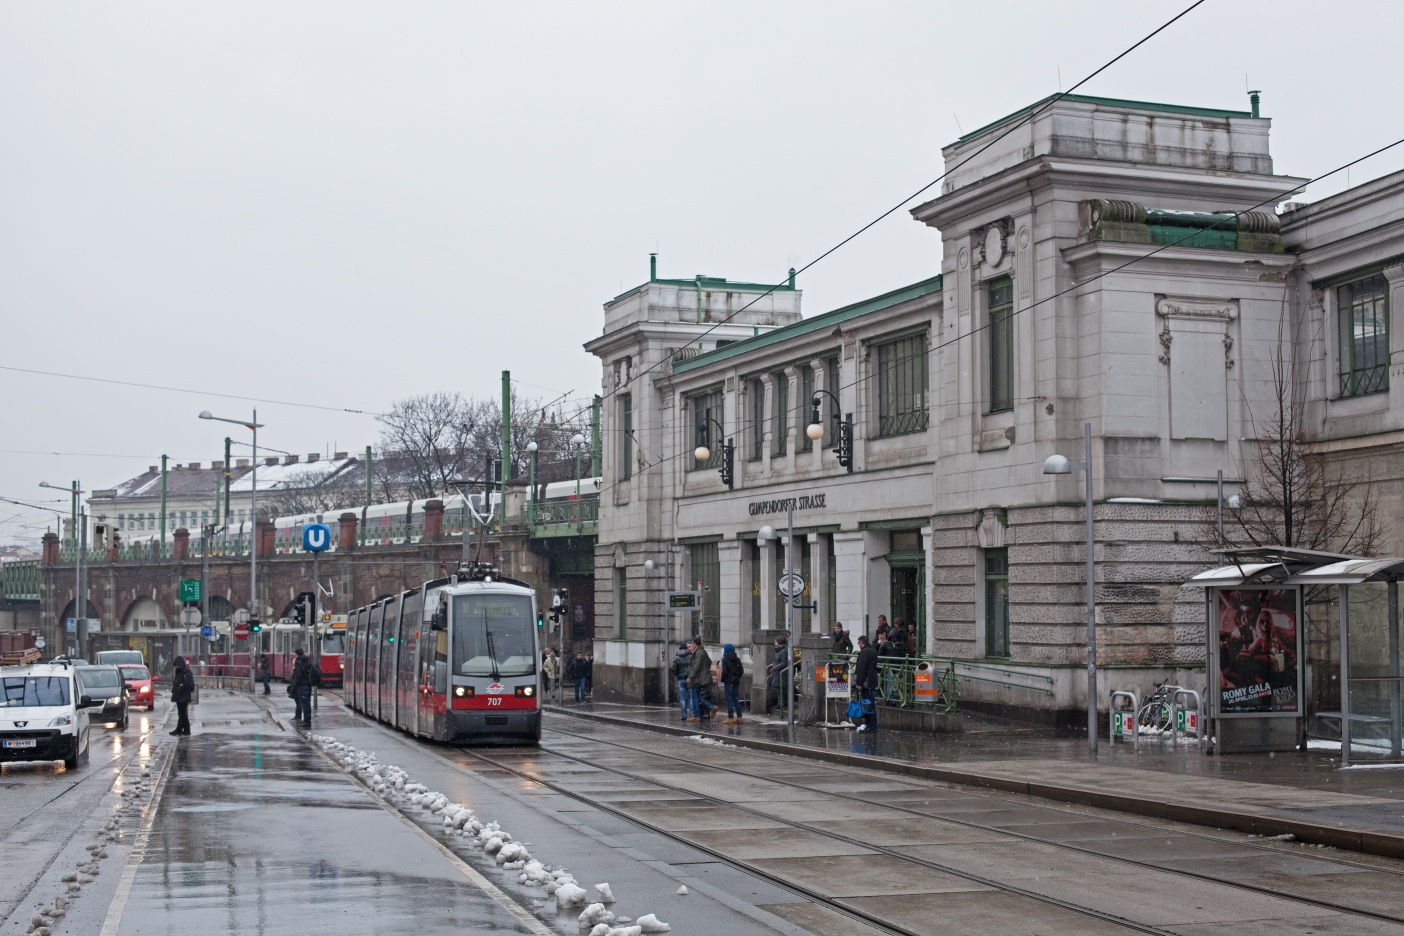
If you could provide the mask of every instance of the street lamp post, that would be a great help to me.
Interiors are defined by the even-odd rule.
[[[583,513],[581,499],[581,455],[585,445],[585,440],[583,434],[577,433],[571,437],[571,445],[575,455],[575,506],[577,533],[583,532]]]
[[[203,411],[198,415],[201,419],[225,422],[244,426],[252,432],[251,486],[252,488],[250,518],[251,527],[250,532],[250,593],[249,606],[252,618],[257,620],[259,616],[257,604],[257,551],[258,547],[257,500],[257,469],[258,465],[257,442],[257,429],[264,425],[257,422],[257,413],[256,408],[252,411],[252,419],[248,421],[213,416],[209,411]]]
[[[528,443],[527,450],[530,456],[529,473],[529,482],[531,490],[530,505],[530,515],[528,526],[534,525],[536,518],[537,502],[536,479],[537,460],[539,447],[537,442],[533,440]]]
[[[698,462],[706,462],[711,456],[711,450],[708,444],[708,430],[710,426],[717,426],[720,439],[725,437],[725,427],[714,417],[707,415],[704,422],[697,427],[697,446],[694,452],[694,456]],[[730,438],[722,442],[722,463],[719,469],[721,480],[730,489],[734,486],[734,444]]]
[[[1057,454],[1047,457],[1043,467],[1043,474],[1068,474],[1075,470],[1082,470],[1085,475],[1086,574],[1087,628],[1087,691],[1089,750],[1095,756],[1098,746],[1096,660],[1094,528],[1093,523],[1093,482],[1091,436],[1091,422],[1084,423],[1084,462],[1071,462],[1065,457]]]
[[[83,589],[83,538],[81,530],[83,523],[80,506],[81,489],[80,482],[75,479],[69,489],[72,497],[72,529],[75,548],[75,596],[74,601],[75,641],[80,651],[86,636],[86,601]],[[41,481],[38,486],[48,489],[66,489],[60,486]],[[69,643],[65,635],[65,644]]]
[[[824,432],[820,411],[821,401],[820,394],[826,395],[833,399],[834,418],[838,419],[837,436],[835,448],[838,463],[850,473],[854,472],[851,455],[853,426],[851,413],[845,416],[841,415],[841,407],[838,397],[830,391],[817,388],[811,401],[812,410],[810,423],[806,428],[806,437],[815,442],[821,442]]]

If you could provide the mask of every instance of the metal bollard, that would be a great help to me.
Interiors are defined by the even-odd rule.
[[[1110,743],[1114,746],[1117,735],[1115,728],[1116,717],[1118,713],[1115,707],[1116,699],[1121,698],[1130,699],[1132,704],[1131,714],[1133,743],[1133,749],[1139,752],[1139,714],[1140,708],[1138,696],[1134,691],[1118,691],[1111,692],[1111,700],[1109,712],[1109,725]]]
[[[1171,710],[1172,732],[1172,743],[1178,745],[1179,725],[1178,713],[1181,709],[1179,702],[1180,696],[1193,696],[1195,704],[1195,724],[1197,745],[1202,751],[1204,744],[1204,721],[1200,694],[1197,691],[1183,687],[1176,687],[1172,697]]]

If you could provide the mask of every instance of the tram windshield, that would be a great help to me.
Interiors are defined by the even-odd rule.
[[[343,654],[343,637],[339,634],[330,634],[322,638],[321,649],[321,653],[325,655]]]
[[[531,599],[527,596],[501,594],[497,595],[461,595],[455,597],[453,627],[453,670],[457,675],[499,677],[531,675],[537,671]]]

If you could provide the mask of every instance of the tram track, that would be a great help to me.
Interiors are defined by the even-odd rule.
[[[1086,846],[941,814],[934,814],[888,803],[874,803],[864,798],[735,768],[711,764],[700,765],[685,758],[590,735],[571,734],[555,729],[543,729],[552,733],[612,746],[637,753],[780,785],[833,799],[840,799],[927,820],[935,820],[1006,837],[1065,850],[1142,869],[1181,876],[1327,910],[1372,918],[1387,922],[1404,924],[1404,917],[1366,908],[1333,902],[1240,881],[1235,881],[1099,850]],[[1328,855],[1292,854],[1295,858],[1392,875],[1404,879],[1404,871],[1351,861]],[[1282,855],[1284,850],[1253,842],[1232,842],[1235,846],[1255,849],[1275,855]],[[1174,830],[1173,834],[1223,844],[1225,839],[1192,831]],[[1114,821],[1159,833],[1167,832],[1164,828],[1143,822],[1118,818]],[[833,765],[823,765],[831,772],[870,779],[872,775]],[[1088,814],[1049,805],[1038,808],[1087,820]],[[969,796],[1002,804],[1008,801],[970,790]],[[774,756],[748,750],[750,756]],[[903,778],[903,783],[913,783],[909,778]],[[561,756],[575,756],[552,751]],[[613,769],[593,764],[600,769]]]

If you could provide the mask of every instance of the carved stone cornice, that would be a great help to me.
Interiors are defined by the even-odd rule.
[[[1236,302],[1229,300],[1201,300],[1166,297],[1156,301],[1156,314],[1166,318],[1181,318],[1232,321],[1238,317],[1238,307]]]

